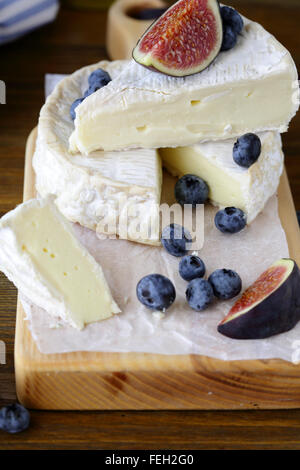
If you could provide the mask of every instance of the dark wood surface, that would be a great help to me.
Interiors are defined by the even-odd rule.
[[[9,435],[0,431],[0,449],[226,449],[300,449],[300,410],[278,411],[259,411],[211,412],[46,412],[38,411],[32,412],[32,424],[29,430],[18,435]],[[107,57],[105,49],[105,33],[106,15],[102,12],[77,11],[63,8],[55,22],[14,43],[0,47],[0,79],[7,83],[7,104],[0,106],[0,216],[22,201],[24,156],[26,139],[31,129],[36,125],[40,108],[44,99],[44,73],[69,73],[80,67]],[[270,31],[291,51],[299,71],[300,63],[300,2],[286,1],[272,3],[268,1],[237,1],[231,0],[230,4],[237,7],[247,16],[260,22]],[[16,400],[14,380],[13,354],[16,302],[17,291],[1,273],[0,280],[0,339],[7,344],[7,365],[0,365],[0,407]],[[300,113],[291,124],[289,132],[283,136],[286,164],[296,208],[300,211]]]

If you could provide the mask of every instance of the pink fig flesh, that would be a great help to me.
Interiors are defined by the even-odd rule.
[[[219,53],[221,48],[223,35],[222,22],[218,0],[179,0],[164,13],[146,32],[138,43],[133,52],[133,58],[140,64],[171,76],[185,76],[197,73],[209,66]]]
[[[218,331],[222,334],[231,338],[238,339],[258,339],[265,338],[291,330],[297,324],[300,319],[300,271],[295,261],[288,259],[281,259],[275,263],[268,269],[244,292],[231,309],[228,314],[218,326]]]

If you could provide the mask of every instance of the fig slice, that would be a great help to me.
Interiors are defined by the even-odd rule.
[[[223,36],[223,30],[219,4],[217,0],[179,0],[173,5],[158,19],[152,24],[139,41],[133,51],[133,57],[139,64],[171,76],[181,77],[191,75],[200,72],[210,65],[219,53],[221,48]]]
[[[242,295],[233,306],[227,315],[218,326],[218,331],[225,336],[235,339],[261,339],[270,337],[290,330],[297,324],[300,319],[300,271],[295,261],[291,259],[281,259],[268,268]]]

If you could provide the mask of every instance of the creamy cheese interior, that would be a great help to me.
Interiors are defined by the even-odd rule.
[[[181,95],[173,99],[161,93],[161,102],[151,106],[157,99],[156,92],[148,90],[144,91],[136,90],[134,95],[141,97],[131,104],[129,100],[133,92],[126,96],[124,91],[110,98],[111,111],[99,100],[97,104],[97,94],[93,95],[80,105],[75,123],[76,128],[70,139],[70,151],[80,151],[84,154],[99,148],[106,150],[116,150],[141,147],[150,148],[185,146],[201,141],[224,139],[250,132],[277,129],[284,133],[293,114],[292,96],[294,91],[292,87],[293,74],[287,71],[259,80],[246,80],[240,83],[230,82],[226,85],[196,90],[183,89]]]
[[[101,268],[81,246],[73,234],[59,221],[50,205],[40,207],[32,207],[24,211],[18,211],[13,221],[13,229],[18,241],[21,250],[29,255],[36,269],[48,284],[61,295],[66,305],[70,319],[78,328],[82,328],[85,324],[106,319],[119,311],[113,300],[103,274]]]
[[[283,155],[281,147],[281,139],[279,134],[275,132],[266,132],[259,134],[262,145],[262,150],[257,162],[248,169],[237,165],[233,159],[233,147],[236,139],[214,142],[208,142],[188,147],[169,148],[161,149],[160,153],[165,167],[175,176],[182,176],[186,174],[195,174],[205,180],[209,187],[209,198],[216,205],[223,207],[233,206],[242,209],[247,215],[248,224],[252,221],[263,208],[267,200],[276,191],[283,168]]]
[[[209,199],[217,204],[224,206],[233,206],[245,210],[245,202],[242,196],[241,180],[234,178],[226,173],[223,168],[216,165],[213,161],[206,158],[200,151],[193,147],[184,147],[173,149],[162,149],[161,153],[165,167],[175,176],[182,176],[186,174],[193,174],[199,176],[205,180],[209,187]]]

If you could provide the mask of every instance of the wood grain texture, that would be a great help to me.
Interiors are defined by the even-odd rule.
[[[109,353],[81,352],[61,354],[40,354],[29,332],[22,306],[18,303],[15,348],[15,365],[17,394],[21,403],[30,408],[48,409],[79,410],[99,409],[116,410],[210,409],[285,408],[300,407],[300,367],[280,360],[264,361],[223,361],[197,355],[182,355],[174,356],[134,353]],[[280,215],[286,232],[291,256],[300,264],[300,232],[286,174],[284,173],[280,183],[279,196]],[[36,137],[36,128],[29,136],[26,153],[24,193],[24,201],[35,196],[34,173],[32,167],[32,160]]]
[[[156,449],[300,449],[300,409],[296,410],[192,411],[144,411],[58,412],[32,411],[32,424],[29,430],[18,435],[9,435],[0,432],[0,449]],[[70,73],[82,66],[107,58],[105,47],[106,14],[95,12],[82,12],[62,8],[56,21],[13,43],[1,47],[0,79],[5,80],[7,87],[7,105],[0,107],[0,216],[22,201],[25,139],[36,124],[39,110],[44,100],[44,76],[45,72],[60,73]],[[300,0],[231,0],[230,4],[247,16],[261,23],[291,51],[299,71],[300,61],[300,38],[299,34],[300,12]],[[7,365],[0,365],[0,406],[16,400],[13,357],[17,290],[0,272],[0,339],[5,341],[7,348]],[[296,207],[300,211],[300,113],[291,124],[288,134],[283,135],[287,171]]]

